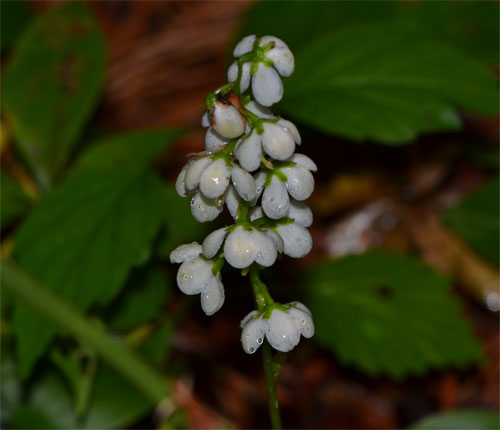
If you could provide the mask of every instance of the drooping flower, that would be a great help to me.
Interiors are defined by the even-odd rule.
[[[182,263],[177,274],[177,285],[182,292],[188,295],[200,294],[201,306],[206,315],[211,315],[218,311],[222,306],[224,302],[224,290],[219,271],[215,276],[212,272],[214,261],[201,258],[202,247],[196,242],[179,246],[170,255],[170,261],[173,263]]]
[[[277,308],[272,310],[269,318],[265,318],[263,314],[256,311],[250,312],[240,323],[242,330],[241,340],[243,348],[246,353],[251,354],[256,351],[266,338],[272,347],[277,350],[283,352],[289,352],[299,343],[301,335],[307,338],[314,336],[314,325],[310,311],[301,303],[294,302],[284,306],[286,310]]]

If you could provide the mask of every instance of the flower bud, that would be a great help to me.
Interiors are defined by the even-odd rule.
[[[230,102],[225,100],[218,100],[215,106],[212,117],[212,126],[217,133],[224,138],[232,139],[242,135],[245,131],[246,123],[244,118],[237,108]]]

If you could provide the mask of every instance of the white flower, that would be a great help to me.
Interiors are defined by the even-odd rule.
[[[251,133],[244,136],[237,142],[234,153],[240,164],[244,169],[250,172],[254,171],[260,166],[262,157],[262,150],[272,158],[276,160],[283,161],[289,159],[292,155],[295,149],[295,145],[301,143],[301,138],[295,125],[289,121],[280,118],[276,123],[266,122],[263,125],[263,131],[260,135],[255,128]]]
[[[170,254],[170,259],[172,263],[182,263],[177,274],[177,283],[180,290],[187,295],[201,294],[201,306],[206,315],[211,315],[218,311],[222,306],[224,302],[224,290],[219,272],[215,276],[212,272],[213,260],[202,259],[200,256],[202,248],[198,243],[194,242],[193,243],[179,246]]]
[[[245,132],[246,123],[245,119],[236,107],[231,102],[227,101],[227,102],[219,100],[215,105],[212,116],[211,126],[221,137],[230,139],[235,138],[241,135]]]
[[[248,267],[255,262],[265,267],[271,266],[275,261],[277,257],[277,247],[271,238],[264,233],[254,229],[246,230],[242,226],[238,226],[233,231],[228,234],[224,244],[224,256],[226,261],[232,266],[236,268],[241,269]]]
[[[294,258],[303,258],[312,250],[312,238],[308,230],[297,222],[294,222],[289,224],[278,224],[277,227],[278,233],[282,239],[284,244],[284,248],[283,252],[287,255]]]
[[[212,221],[222,212],[223,205],[219,205],[218,199],[209,199],[202,194],[202,193],[198,191],[194,195],[191,201],[191,212],[193,216],[197,221],[202,223]]]
[[[286,186],[286,184],[280,180],[277,176],[273,175],[271,182],[263,191],[262,200],[262,207],[264,212],[269,218],[278,219],[287,216],[290,206],[290,202]]]
[[[295,223],[296,223],[304,227],[308,227],[312,224],[313,220],[313,214],[310,208],[306,204],[297,201],[293,199],[290,199],[290,206],[289,211],[287,215],[288,217],[293,219]]]
[[[212,128],[209,128],[205,134],[204,145],[204,150],[211,152],[215,152],[221,149],[230,142],[231,139],[224,138]]]
[[[308,339],[314,335],[314,325],[310,311],[301,303],[296,302],[286,305],[287,310],[273,309],[270,316],[266,319],[256,311],[253,311],[244,318],[240,324],[242,331],[241,340],[243,348],[246,353],[251,354],[255,352],[263,342],[265,336],[273,348],[282,352],[289,352],[299,343],[301,334]]]
[[[175,186],[177,193],[182,197],[201,191],[201,196],[193,197],[192,205],[199,204],[203,199],[205,206],[215,206],[218,211],[216,217],[223,207],[218,202],[222,199],[222,204],[224,196],[229,187],[231,181],[240,196],[247,201],[251,201],[255,199],[257,190],[257,186],[252,175],[239,167],[234,165],[229,165],[224,158],[218,158],[214,156],[207,156],[191,162],[181,170],[177,179]],[[200,207],[197,209],[207,209]],[[206,219],[208,222],[212,219]]]
[[[250,62],[260,61],[254,58],[242,64],[240,84],[240,91],[243,92],[247,90],[250,83],[250,77],[252,82],[252,91],[255,98],[262,106],[269,106],[280,101],[283,95],[283,85],[280,76],[290,76],[294,70],[294,56],[286,44],[281,40],[272,36],[265,36],[259,39],[257,49],[264,49],[266,60],[258,63],[255,73],[252,77]],[[252,35],[244,38],[235,48],[232,55],[237,58],[249,53],[255,48],[256,36]],[[235,82],[238,78],[238,63],[234,62],[230,67],[228,71],[228,82]]]

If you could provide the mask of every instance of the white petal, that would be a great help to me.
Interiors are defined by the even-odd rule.
[[[269,319],[266,335],[267,339],[272,347],[278,351],[287,352],[291,351],[300,341],[300,328],[294,318],[287,313],[277,309],[273,310]]]
[[[261,171],[258,172],[258,173],[254,175],[254,180],[256,184],[256,198],[258,199],[262,193],[264,189],[264,185],[267,178],[267,174]]]
[[[184,244],[179,246],[170,253],[170,263],[182,263],[187,260],[193,258],[198,257],[202,251],[201,245],[196,242],[193,242],[189,244]]]
[[[294,222],[304,227],[308,227],[312,224],[313,220],[313,214],[310,208],[306,204],[290,199],[290,208],[288,213],[288,217],[294,219]]]
[[[239,143],[235,149],[235,155],[238,160],[243,168],[249,172],[251,172],[259,168],[261,162],[262,156],[261,138],[254,129],[249,136],[243,138]]]
[[[293,73],[295,64],[293,54],[289,48],[283,48],[275,47],[266,53],[266,57],[267,57],[273,61],[273,65],[279,73],[281,75],[287,77]]]
[[[199,222],[206,222],[214,220],[218,216],[222,210],[222,206],[218,207],[215,199],[209,199],[204,196],[198,191],[193,197],[191,201],[191,211],[194,218]]]
[[[212,315],[219,310],[222,306],[225,298],[223,285],[220,279],[216,276],[212,276],[209,281],[207,286],[203,290],[200,297],[201,301],[201,307],[205,314],[209,316]]]
[[[301,333],[304,337],[309,338],[313,336],[315,331],[314,324],[311,313],[305,306],[298,302],[297,305],[292,307],[288,311],[289,315],[293,317],[300,327]]]
[[[215,152],[225,146],[231,139],[226,139],[217,133],[214,129],[210,127],[205,134],[204,147],[206,151]]]
[[[274,243],[279,253],[282,253],[284,249],[284,244],[283,240],[275,231],[271,230],[266,230],[266,234]]]
[[[234,165],[231,171],[231,178],[232,182],[238,193],[245,201],[250,201],[254,199],[256,195],[256,185],[252,175],[246,171]]]
[[[233,51],[233,56],[235,57],[239,57],[251,51],[253,48],[254,43],[256,39],[256,35],[251,35],[244,37],[235,47]]]
[[[229,184],[230,176],[230,172],[225,160],[220,157],[205,168],[199,180],[199,186],[202,193],[209,198],[216,198],[224,194]]]
[[[262,143],[264,151],[273,158],[277,160],[286,160],[292,155],[295,149],[295,143],[292,135],[279,125],[270,123],[264,123],[264,131],[262,134]]]
[[[230,185],[226,194],[226,204],[228,209],[230,213],[233,218],[236,218],[238,212],[238,208],[241,200],[234,186]]]
[[[248,89],[250,82],[251,75],[250,74],[251,65],[250,62],[245,62],[242,66],[242,73],[240,81],[240,92],[243,93]],[[228,82],[235,82],[238,77],[238,66],[237,62],[233,62],[229,68],[227,74]]]
[[[215,256],[219,250],[226,235],[226,228],[224,227],[216,230],[209,234],[204,240],[202,245],[203,255],[208,258],[211,258]]]
[[[254,114],[261,118],[269,119],[274,118],[274,116],[271,110],[261,105],[255,101],[252,100],[244,107],[248,110]]]
[[[258,249],[257,255],[255,261],[262,266],[269,267],[273,265],[276,260],[277,256],[277,248],[273,240],[264,233],[258,231],[254,231],[254,235],[256,239]]]
[[[221,102],[217,102],[213,115],[213,128],[224,138],[228,138],[230,139],[238,137],[244,133],[246,124],[243,117],[237,108],[230,104],[225,104]]]
[[[257,102],[264,106],[270,106],[280,101],[283,96],[283,85],[280,77],[274,68],[267,66],[260,62],[257,72],[252,78],[252,92]]]
[[[241,269],[248,267],[254,262],[259,250],[254,236],[253,231],[246,231],[241,227],[237,227],[234,231],[229,234],[224,245],[224,256],[227,262],[232,266],[236,268]]]
[[[207,286],[209,281],[213,276],[211,272],[213,261],[207,261],[200,258],[194,258],[185,261],[179,268],[177,275],[177,283],[180,290],[184,293],[190,295],[198,294]]]
[[[280,170],[287,176],[286,185],[291,196],[296,200],[302,201],[310,197],[314,189],[314,178],[311,172],[298,164],[292,167],[286,167]]]
[[[288,213],[290,204],[288,195],[285,184],[279,180],[276,176],[273,176],[271,183],[268,187],[265,188],[262,198],[262,207],[265,214],[270,218],[277,219],[284,217]]]
[[[268,35],[262,37],[259,42],[259,46],[263,46],[271,42],[274,42],[276,48],[283,49],[289,49],[289,48],[284,41],[274,36]]]
[[[244,350],[247,354],[253,354],[259,347],[263,342],[265,336],[267,324],[269,323],[261,318],[250,318],[243,326],[241,338],[242,345]],[[251,313],[249,316],[253,314]]]
[[[306,169],[315,172],[317,171],[317,167],[313,160],[306,156],[306,155],[298,153],[295,153],[289,160],[294,162],[298,165],[305,168]]]
[[[186,169],[185,182],[186,188],[188,191],[192,191],[196,189],[198,185],[200,177],[203,171],[212,161],[209,157],[205,157],[197,160],[193,162],[191,162],[187,170]]]
[[[178,195],[182,197],[186,197],[188,194],[186,187],[185,180],[186,172],[188,168],[188,164],[182,168],[182,169],[178,176],[175,184],[175,188]]]
[[[286,131],[291,134],[295,142],[300,145],[301,143],[301,137],[296,126],[291,122],[287,120],[283,119],[279,119],[277,123],[276,124],[280,126]]]
[[[249,211],[249,218],[251,222],[257,219],[264,217],[264,214],[262,208],[259,206],[254,206],[256,207],[252,207]]]
[[[277,226],[278,232],[284,243],[284,253],[294,258],[301,258],[307,255],[312,248],[312,238],[308,230],[302,226],[296,223],[290,223],[292,224],[280,225]]]
[[[205,111],[202,116],[201,121],[201,126],[205,128],[210,127],[210,116],[208,112],[209,111]]]
[[[240,323],[240,328],[244,328],[245,325],[256,316],[258,315],[258,313],[255,309],[254,311],[252,311],[244,317],[242,321]]]

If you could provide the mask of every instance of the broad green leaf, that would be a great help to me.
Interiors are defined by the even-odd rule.
[[[30,19],[30,14],[27,5],[27,3],[20,0],[12,0],[10,1],[4,1],[0,10],[0,49],[2,53],[11,46]]]
[[[47,185],[65,164],[98,100],[103,81],[105,58],[103,37],[94,19],[83,3],[69,2],[51,8],[32,22],[20,38],[13,49],[13,54],[4,71],[2,87],[3,91],[2,103],[18,143],[40,182]]]
[[[77,171],[88,168],[122,168],[127,165],[145,165],[151,161],[153,157],[173,144],[180,135],[179,130],[165,129],[151,129],[131,132],[120,134],[102,138],[91,144],[79,158],[74,169]]]
[[[33,203],[30,197],[24,193],[18,183],[2,171],[0,173],[1,177],[0,210],[0,223],[2,229],[9,226],[13,222],[29,210]]]
[[[500,246],[499,242],[500,232],[500,177],[497,176],[479,189],[469,196],[457,206],[448,211],[445,215],[446,222],[464,239],[475,249],[482,255],[488,258],[496,264],[500,264]]]
[[[487,410],[469,409],[465,409],[438,413],[425,418],[412,426],[411,429],[426,430],[476,430],[497,430],[500,426],[500,415],[496,412]]]
[[[149,255],[152,242],[164,220],[165,199],[165,187],[153,173],[140,166],[136,168],[120,169],[89,169],[70,177],[61,185],[46,194],[18,232],[14,254],[15,260],[41,282],[82,310],[88,309],[93,304],[105,304],[114,297],[122,286],[132,268],[145,262]],[[56,332],[55,328],[28,308],[18,305],[15,310],[13,321],[13,329],[17,337],[18,354],[23,375],[28,374],[36,360],[41,355]]]
[[[446,44],[425,39],[397,24],[390,26],[377,24],[350,28],[317,38],[296,54],[296,71],[288,81],[282,108],[291,116],[324,132],[339,135],[357,141],[370,139],[389,144],[402,144],[414,140],[420,133],[460,129],[461,121],[454,108],[487,115],[493,115],[498,107],[498,89],[492,73],[479,63]]]
[[[119,298],[111,304],[111,316],[109,322],[109,326],[111,329],[124,332],[130,330],[138,325],[152,320],[160,316],[164,311],[165,302],[167,295],[171,290],[170,280],[162,269],[158,267],[148,267],[134,270],[131,275]]]
[[[476,58],[495,66],[499,61],[499,41],[498,4],[494,2],[437,2],[427,1],[415,2],[401,1],[367,2],[344,1],[330,2],[296,2],[267,1],[258,3],[250,12],[240,33],[240,37],[249,34],[272,34],[283,39],[294,51],[308,46],[311,41],[319,36],[330,33],[349,26],[382,22],[390,28],[394,22],[398,22],[405,27],[419,29],[421,33],[460,48]]]
[[[311,310],[315,321],[317,341],[334,350],[342,363],[356,366],[372,375],[386,374],[398,378],[411,374],[421,374],[429,369],[450,366],[462,367],[479,363],[482,358],[479,343],[473,336],[470,328],[461,315],[460,304],[449,292],[449,281],[415,259],[391,253],[379,251],[357,256],[350,256],[338,261],[320,264],[308,271],[305,280],[307,284],[307,304]]]

